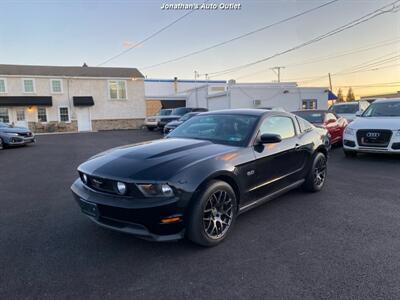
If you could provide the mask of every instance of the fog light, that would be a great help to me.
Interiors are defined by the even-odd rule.
[[[124,195],[126,193],[127,189],[127,188],[126,184],[121,182],[117,182],[117,185],[116,185],[118,193],[122,195]]]

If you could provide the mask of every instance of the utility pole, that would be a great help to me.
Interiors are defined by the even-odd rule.
[[[332,86],[331,75],[332,74],[328,73],[329,80],[330,90],[333,91]]]
[[[270,69],[278,76],[278,82],[280,82],[280,70],[286,68],[283,66],[277,66]]]
[[[197,72],[195,69],[194,73],[195,85],[195,95],[196,103],[196,107],[198,107],[198,98],[197,83],[197,79],[199,76],[198,70]]]

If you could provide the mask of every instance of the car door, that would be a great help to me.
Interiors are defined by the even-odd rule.
[[[324,122],[326,126],[326,128],[330,134],[332,143],[334,143],[340,140],[342,135],[341,132],[341,128],[336,117],[333,113],[326,113],[325,116],[325,120]]]
[[[253,197],[258,198],[262,197],[292,183],[298,179],[296,175],[302,170],[305,160],[305,149],[303,149],[296,131],[294,120],[290,116],[284,115],[275,115],[268,117],[262,121],[259,129],[258,136],[267,133],[279,134],[282,138],[282,142],[271,144],[258,144],[254,145],[254,149],[255,161],[254,165],[255,173],[255,184],[250,190]]]

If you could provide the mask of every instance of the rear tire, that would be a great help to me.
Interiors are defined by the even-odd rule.
[[[323,187],[325,183],[327,174],[327,159],[326,155],[321,152],[317,152],[314,158],[310,169],[305,179],[306,179],[302,187],[305,191],[310,192],[316,192],[320,191]]]
[[[202,246],[210,247],[215,246],[225,240],[232,228],[235,222],[237,214],[237,201],[235,193],[230,185],[224,181],[212,180],[202,189],[199,195],[193,204],[189,213],[187,228],[187,237],[193,242]]]
[[[353,151],[343,150],[346,157],[349,158],[353,158],[357,156],[357,152]]]

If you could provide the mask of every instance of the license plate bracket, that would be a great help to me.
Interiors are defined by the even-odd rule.
[[[89,202],[82,199],[80,199],[80,202],[79,202],[81,210],[83,213],[96,218],[99,216],[97,204]]]

